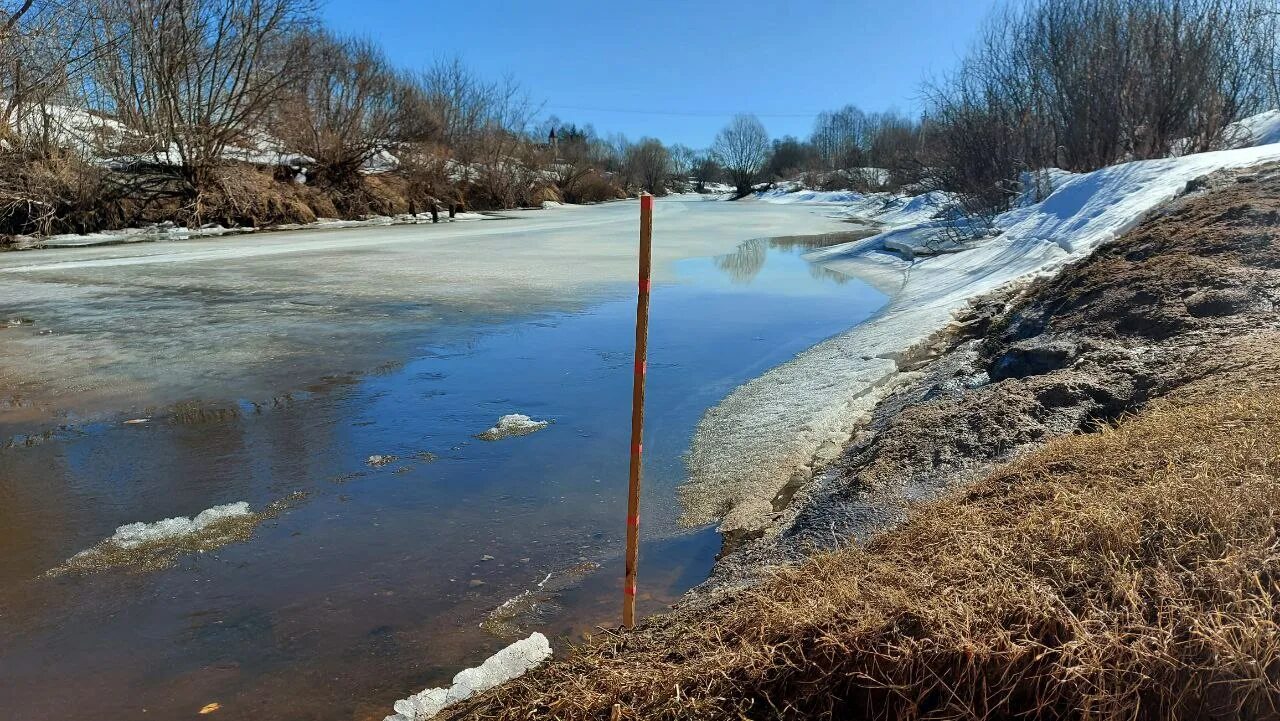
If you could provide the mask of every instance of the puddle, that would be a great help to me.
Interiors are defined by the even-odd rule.
[[[372,374],[316,383],[282,403],[186,403],[143,424],[98,423],[54,440],[0,454],[0,707],[8,718],[64,719],[67,689],[74,689],[76,714],[91,718],[182,718],[217,702],[216,719],[382,719],[395,699],[447,680],[507,644],[502,636],[540,629],[557,645],[617,621],[628,457],[634,306],[630,284],[620,284],[582,310],[431,330],[404,359]],[[673,281],[654,286],[651,323],[640,608],[652,614],[705,578],[719,546],[712,529],[681,530],[674,495],[698,418],[736,386],[872,314],[886,298],[860,281],[814,268],[799,256],[814,240],[754,240],[723,256],[674,261]],[[137,572],[44,575],[130,521],[156,521],[243,499],[257,509],[286,496],[301,499],[228,544],[188,553]],[[533,433],[487,442],[475,437],[513,413],[555,421]]]

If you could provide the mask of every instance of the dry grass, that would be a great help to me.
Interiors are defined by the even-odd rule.
[[[677,613],[673,620],[599,641],[450,714],[467,718],[668,719],[859,717],[891,719],[1044,718],[1111,719],[1276,718],[1280,686],[1280,515],[1280,396],[1275,382],[1222,395],[1208,379],[1202,393],[1191,389],[1101,432],[1060,438],[941,500],[916,506],[905,524],[868,542],[778,571],[755,588]]]

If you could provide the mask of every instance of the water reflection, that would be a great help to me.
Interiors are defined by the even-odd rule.
[[[743,242],[731,253],[715,257],[713,262],[717,268],[727,274],[734,284],[749,285],[757,278],[767,262],[770,249],[796,253],[841,244],[874,235],[876,231],[870,228],[857,230],[805,236],[783,236],[771,238],[758,238]],[[848,276],[817,264],[808,264],[810,276],[816,280],[843,284],[849,280]]]

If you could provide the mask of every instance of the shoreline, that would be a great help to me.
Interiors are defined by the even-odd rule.
[[[1046,200],[1013,208],[994,221],[1001,234],[937,255],[930,248],[940,223],[927,220],[898,226],[868,238],[812,252],[806,258],[884,289],[898,283],[898,290],[876,316],[740,386],[699,421],[689,462],[690,481],[682,488],[686,524],[718,523],[728,551],[739,542],[774,533],[788,495],[811,479],[837,457],[897,379],[909,378],[914,357],[928,351],[920,347],[953,322],[954,315],[982,296],[1039,277],[1050,276],[1128,231],[1161,206],[1195,189],[1201,179],[1213,173],[1280,160],[1280,143],[1176,158],[1133,162],[1079,175],[1063,174]],[[913,247],[913,260],[905,259],[900,248]]]

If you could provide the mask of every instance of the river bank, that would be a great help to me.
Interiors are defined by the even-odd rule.
[[[937,713],[941,717],[1023,713],[1029,706],[1078,709],[1101,703],[1122,717],[1140,706],[1174,718],[1194,716],[1205,708],[1255,708],[1275,692],[1273,647],[1250,640],[1273,633],[1277,620],[1268,598],[1279,561],[1272,547],[1278,440],[1273,434],[1276,355],[1280,173],[1271,167],[1220,172],[1190,185],[1188,195],[1106,238],[1056,274],[1024,280],[966,306],[948,327],[898,357],[897,373],[850,442],[763,522],[756,537],[739,537],[718,563],[712,580],[688,596],[672,613],[568,656],[455,711],[449,718],[512,718],[548,711],[561,718],[735,718],[789,709],[785,715]],[[1124,637],[1151,639],[1140,651]]]

